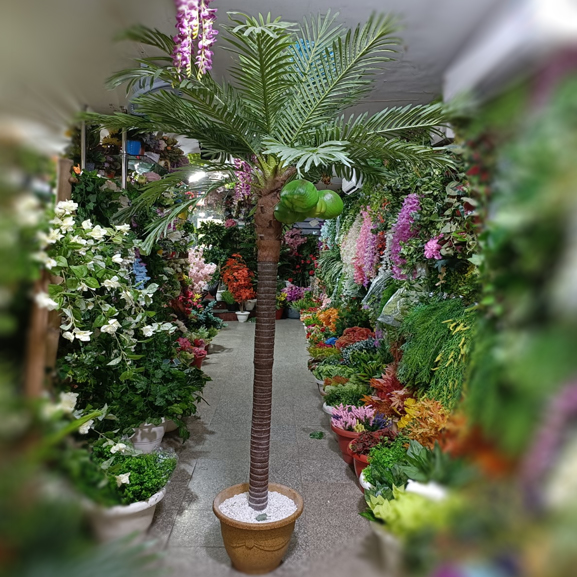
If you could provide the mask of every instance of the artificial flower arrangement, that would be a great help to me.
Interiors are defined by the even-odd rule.
[[[182,337],[177,339],[178,346],[177,353],[179,359],[186,364],[191,364],[200,369],[203,360],[207,356],[206,345],[205,341],[202,339],[194,339],[192,343],[186,338]]]
[[[78,491],[95,503],[107,507],[146,501],[166,486],[177,464],[177,460],[174,450],[157,450],[148,454],[143,454],[134,448],[128,440],[115,440],[103,436],[89,447],[68,449],[64,454],[60,466]]]
[[[203,247],[199,246],[190,248],[188,252],[188,260],[190,265],[188,273],[191,289],[196,293],[201,293],[215,274],[217,268],[216,264],[207,263],[204,258],[204,251]]]
[[[317,313],[317,317],[328,330],[333,333],[336,332],[336,321],[338,320],[339,314],[338,309],[333,307],[321,310]]]
[[[339,405],[333,408],[331,423],[334,427],[348,431],[360,433],[364,431],[375,431],[389,426],[390,421],[370,407],[362,406],[360,407]]]
[[[281,292],[277,293],[276,298],[276,310],[280,310],[285,308],[287,304],[287,297],[286,293],[281,291]]]
[[[364,341],[372,337],[374,337],[374,333],[370,329],[366,328],[356,327],[351,327],[344,330],[343,334],[339,337],[335,343],[335,345],[338,349],[342,349],[352,344],[360,341]]]
[[[349,446],[350,452],[358,456],[368,456],[373,448],[388,444],[396,438],[398,433],[394,430],[392,426],[391,426],[375,431],[366,431],[360,434],[357,438],[352,440]]]
[[[253,286],[254,273],[248,269],[241,254],[235,253],[228,259],[223,268],[222,273],[222,279],[233,296],[235,301],[239,304],[242,311],[244,311],[244,304],[247,300],[257,298]]]
[[[286,301],[292,306],[298,301],[304,298],[305,294],[309,289],[291,284],[290,283],[287,287],[283,288],[281,292],[286,295]]]

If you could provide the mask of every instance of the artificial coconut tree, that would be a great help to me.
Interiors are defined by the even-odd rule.
[[[112,88],[126,82],[128,89],[165,82],[166,88],[151,90],[135,100],[139,116],[125,114],[85,116],[113,128],[159,130],[180,134],[200,141],[204,150],[214,155],[215,163],[201,169],[212,175],[231,170],[225,159],[239,158],[250,166],[252,191],[257,199],[255,217],[258,251],[258,302],[254,354],[254,382],[250,461],[249,505],[256,510],[266,509],[269,483],[269,452],[275,325],[275,303],[282,224],[274,215],[283,186],[297,178],[317,182],[322,176],[363,177],[366,182],[386,178],[387,168],[397,162],[444,165],[451,163],[443,152],[410,139],[416,134],[427,134],[446,120],[446,114],[441,105],[392,108],[373,114],[347,115],[346,110],[369,94],[384,64],[392,60],[400,40],[394,36],[395,22],[387,16],[375,15],[354,30],[346,30],[336,22],[335,15],[312,17],[297,25],[261,16],[253,17],[230,12],[230,24],[224,27],[224,40],[236,63],[229,71],[232,81],[218,81],[206,70],[205,62],[197,58],[201,69],[185,54],[172,38],[156,30],[139,27],[127,31],[126,38],[155,48],[163,54],[139,60],[137,67],[116,73],[110,80]],[[149,206],[167,187],[186,177],[181,172],[149,185],[130,210],[137,211]],[[150,230],[149,242],[165,232],[175,216],[198,201],[192,198],[167,215],[162,224]],[[276,209],[282,220],[289,221],[286,204]],[[206,190],[224,183],[213,178]]]

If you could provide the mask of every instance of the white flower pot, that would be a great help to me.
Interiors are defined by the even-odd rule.
[[[372,531],[378,537],[379,550],[381,558],[383,573],[391,577],[399,577],[401,572],[402,564],[402,544],[399,539],[389,532],[384,525],[370,521]]]
[[[365,474],[364,476],[365,471],[363,470],[360,475],[359,478],[359,482],[361,486],[364,490],[369,490],[374,489],[374,486],[365,479]]]
[[[165,433],[171,432],[178,429],[178,427],[174,421],[170,420],[165,420],[164,425],[164,426]]]
[[[134,533],[144,533],[151,525],[156,507],[166,494],[166,486],[163,489],[152,496],[146,501],[134,503],[127,505],[119,505],[111,507],[102,507],[92,503],[87,506],[90,522],[95,535],[100,542],[106,542],[122,538]]]
[[[257,303],[257,299],[250,299],[245,302],[245,309],[248,311],[252,311],[256,305]]]
[[[215,297],[216,301],[223,301],[223,300],[222,296],[225,291],[223,290],[217,290],[216,295]]]
[[[333,407],[329,406],[325,403],[323,403],[323,411],[327,414],[332,416],[333,412]]]
[[[140,450],[145,454],[153,452],[156,449],[160,447],[165,431],[165,422],[160,425],[148,424],[144,424],[137,428],[130,439],[135,448]]]
[[[250,312],[246,311],[242,312],[240,311],[235,312],[238,322],[245,323],[243,322],[247,322],[248,318],[249,318]]]

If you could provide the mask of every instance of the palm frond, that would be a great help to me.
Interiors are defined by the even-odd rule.
[[[154,59],[136,59],[136,62],[141,66],[132,68],[120,70],[112,75],[107,79],[106,84],[109,89],[113,89],[121,85],[126,83],[126,92],[129,93],[136,84],[140,88],[144,88],[148,85],[152,89],[154,82],[160,79],[165,81],[168,85],[174,83],[174,75],[166,65],[172,60],[166,56],[166,60]]]
[[[258,124],[261,132],[270,134],[274,129],[278,115],[284,107],[287,95],[291,87],[290,72],[293,66],[293,59],[288,49],[295,43],[294,24],[282,21],[278,18],[272,21],[269,14],[266,19],[261,15],[252,17],[237,13],[228,13],[233,25],[224,27],[228,34],[226,49],[238,56],[237,63],[231,69],[231,74],[237,82],[238,89],[247,107],[251,108],[252,116]]]
[[[264,154],[271,154],[276,156],[286,165],[294,165],[300,174],[309,172],[311,168],[315,167],[326,166],[335,163],[350,166],[351,162],[346,153],[346,148],[348,144],[346,141],[327,141],[322,143],[317,146],[305,147],[290,147],[269,138],[262,141],[265,147]]]
[[[158,129],[155,124],[148,119],[144,117],[117,112],[110,115],[91,112],[82,112],[77,115],[78,120],[85,120],[91,123],[100,125],[113,130],[130,130],[134,129],[143,132],[154,132]]]
[[[154,47],[168,55],[171,55],[174,49],[175,44],[173,38],[157,29],[153,29],[142,25],[135,25],[123,31],[118,35],[116,36],[115,40],[127,40]]]
[[[281,140],[287,144],[292,145],[299,142],[303,134],[331,120],[349,106],[355,103],[372,90],[376,74],[381,71],[382,64],[391,60],[391,54],[400,40],[391,36],[396,29],[396,25],[393,19],[387,16],[378,16],[372,15],[366,24],[335,38],[330,46],[325,47],[324,51],[314,51],[312,61],[310,52],[302,54],[298,51],[294,51],[295,65],[291,76],[295,87],[281,118],[282,132]],[[316,43],[315,30],[311,30],[310,42]],[[300,69],[310,69],[307,75],[301,74]]]

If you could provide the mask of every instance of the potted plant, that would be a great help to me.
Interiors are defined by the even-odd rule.
[[[396,438],[397,434],[390,425],[389,427],[375,431],[366,431],[362,433],[355,439],[350,442],[349,447],[349,454],[353,457],[355,472],[360,479],[361,472],[369,465],[369,453],[374,447],[378,447],[382,445],[386,445]]]
[[[234,301],[240,305],[240,312],[235,312],[239,322],[246,322],[251,312],[245,311],[245,304],[247,300],[256,298],[256,294],[253,288],[253,283],[254,274],[246,265],[243,258],[240,254],[235,253],[228,259],[223,268],[222,273],[222,277],[234,299]]]
[[[282,291],[286,296],[286,301],[288,305],[288,310],[287,317],[293,319],[300,319],[300,310],[294,306],[295,303],[303,298],[307,289],[289,283]]]
[[[152,522],[156,506],[166,494],[166,486],[176,466],[177,460],[173,450],[160,450],[147,454],[140,453],[127,441],[103,437],[90,447],[71,449],[65,453],[61,465],[77,491],[85,498],[85,504],[93,530],[100,541],[109,541],[125,537],[135,532],[142,533],[146,531]]]
[[[353,464],[353,457],[350,455],[348,447],[351,441],[355,439],[364,431],[374,431],[388,427],[389,420],[380,415],[372,408],[364,406],[359,407],[340,405],[332,408],[331,427],[337,438],[343,459],[348,464]]]
[[[178,357],[182,362],[200,369],[203,361],[207,357],[206,345],[202,339],[195,339],[192,343],[186,338],[182,337],[178,339],[178,344],[179,348],[177,349]]]
[[[287,298],[285,293],[281,291],[281,292],[277,293],[276,300],[276,320],[282,319],[285,308],[287,302]]]
[[[162,48],[165,59],[151,59],[143,73],[181,87],[178,95],[168,91],[143,94],[138,103],[152,113],[144,117],[125,114],[106,115],[86,112],[83,117],[110,127],[121,128],[139,126],[183,134],[187,137],[205,141],[209,125],[213,149],[245,161],[242,182],[257,199],[254,215],[257,243],[259,308],[256,321],[250,477],[248,488],[248,509],[258,513],[267,509],[270,491],[269,468],[276,288],[283,222],[295,222],[309,214],[321,219],[334,218],[342,211],[342,200],[336,195],[319,194],[296,178],[298,164],[301,174],[312,179],[319,169],[346,175],[373,177],[383,175],[383,166],[371,161],[376,155],[445,167],[452,161],[429,146],[398,138],[398,133],[417,125],[423,130],[440,125],[448,119],[442,105],[395,109],[355,118],[353,131],[349,120],[341,112],[364,97],[374,81],[377,68],[391,59],[390,47],[400,42],[392,36],[396,28],[392,18],[376,15],[352,34],[334,23],[335,16],[317,17],[303,25],[311,32],[310,43],[303,43],[295,27],[279,20],[267,20],[231,13],[232,25],[225,29],[232,39],[231,48],[238,58],[238,85],[214,81],[208,73],[211,53],[203,38],[199,68],[193,63],[189,70],[173,66],[172,53],[190,52],[191,38],[184,34],[174,39],[158,31],[142,27],[130,30],[130,40]],[[270,571],[279,565],[291,535],[276,539],[271,551],[269,537],[277,525],[236,521],[220,512],[224,494],[246,492],[246,485],[228,489],[216,497],[213,507],[220,520],[226,547],[235,567],[254,573]],[[146,210],[154,196],[161,197],[164,189],[160,185],[126,210],[129,215]],[[114,75],[114,87],[143,76],[141,65]],[[302,499],[295,497],[297,512],[284,518],[284,525],[292,530],[296,518],[302,510]],[[183,17],[198,18],[209,29],[214,16],[191,10]],[[146,247],[159,238],[163,230],[160,226],[146,239]],[[198,198],[190,198],[179,207],[179,211],[197,205]],[[233,547],[228,538],[232,533],[245,535]],[[222,171],[221,164],[202,166],[213,173]],[[313,73],[295,74],[295,66]],[[262,554],[269,549],[268,562],[262,563]],[[280,203],[282,193],[292,208]],[[267,83],[255,91],[255,81]],[[260,50],[265,41],[271,50]],[[167,226],[173,215],[164,216]],[[166,188],[174,181],[167,179]],[[294,51],[295,45],[305,47]]]
[[[238,310],[238,305],[235,301],[234,296],[229,290],[226,290],[222,292],[221,296],[222,300],[226,303],[228,311],[233,312]]]

